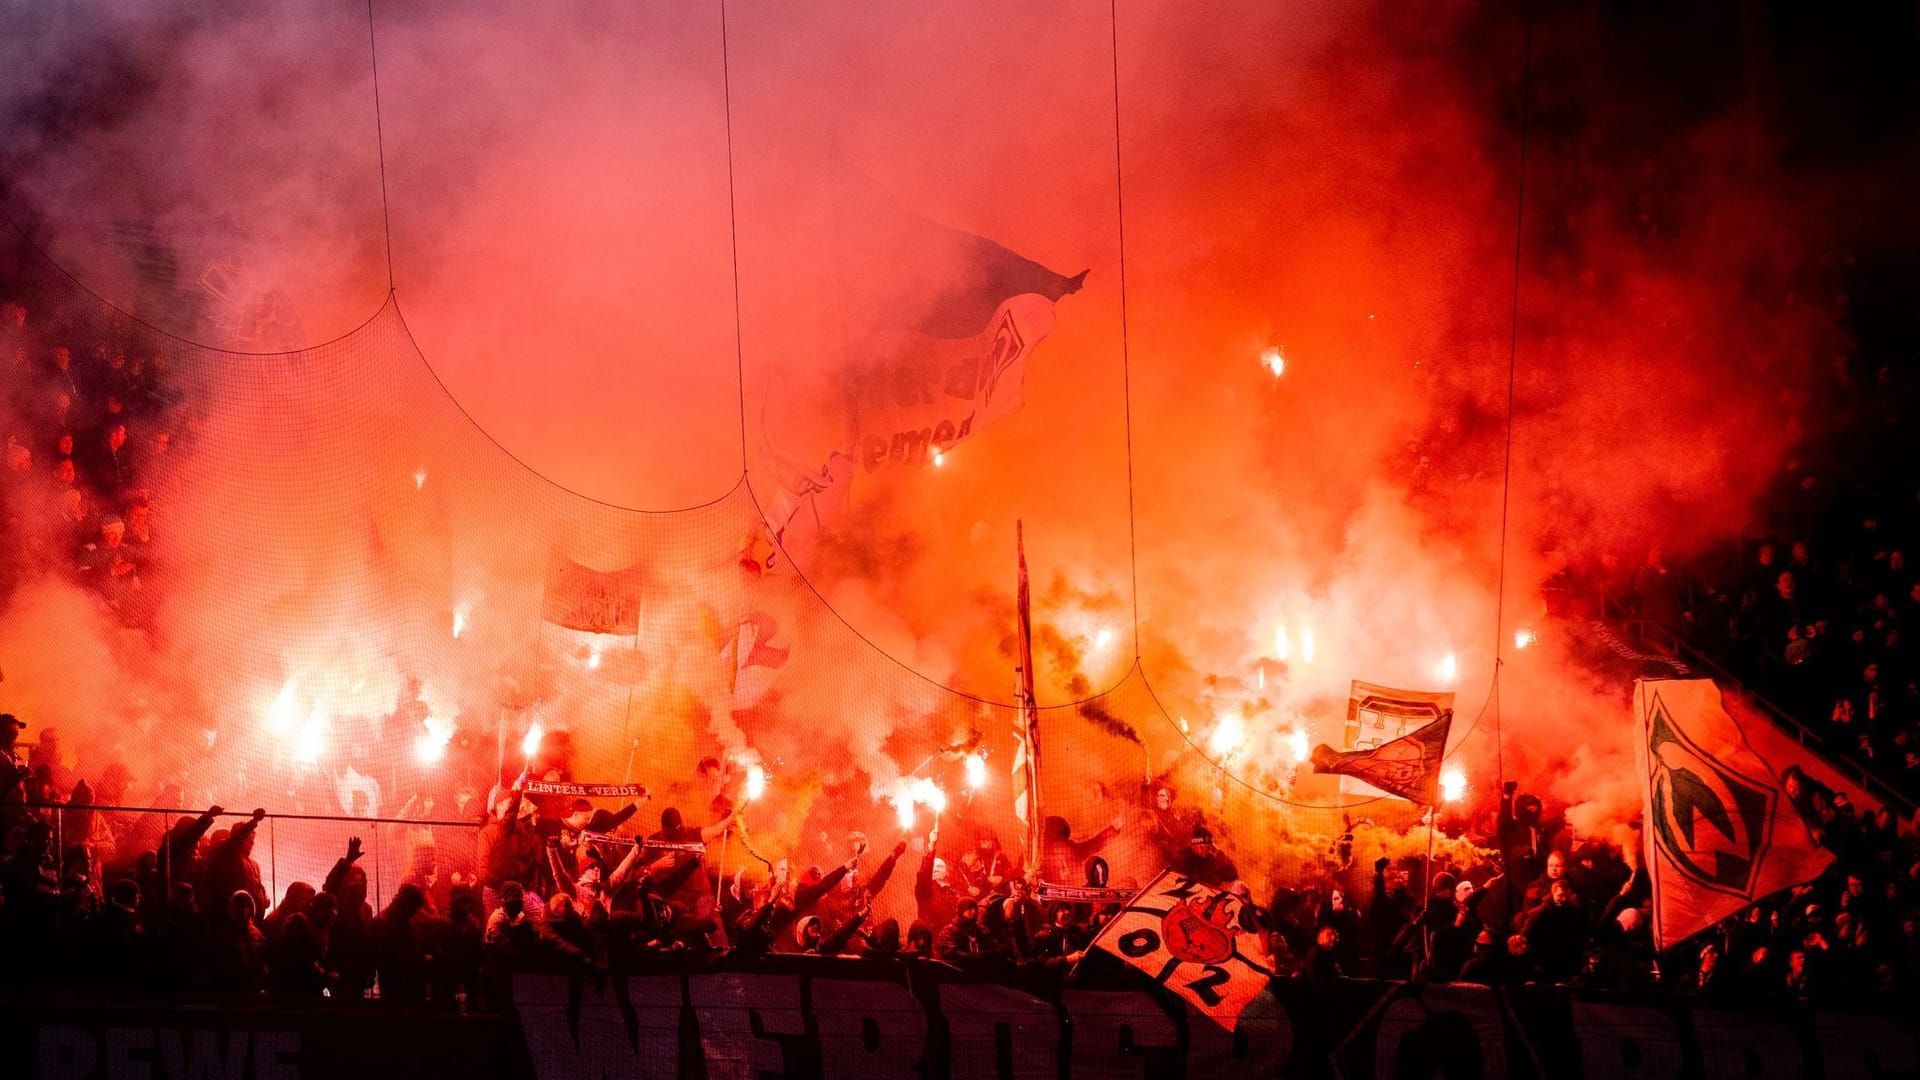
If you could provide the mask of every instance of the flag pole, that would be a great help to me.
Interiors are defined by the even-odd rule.
[[[1437,822],[1437,804],[1429,802],[1428,807],[1424,900],[1424,910],[1430,911],[1433,898],[1432,891],[1434,876],[1433,855],[1434,833]],[[1422,963],[1431,971],[1431,945],[1433,937],[1433,928],[1423,916],[1423,950]]]

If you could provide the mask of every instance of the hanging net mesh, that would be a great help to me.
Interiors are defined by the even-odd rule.
[[[519,773],[546,782],[644,785],[652,795],[628,829],[650,831],[668,806],[699,826],[743,805],[745,827],[728,836],[716,870],[765,872],[757,860],[836,865],[862,833],[877,854],[939,826],[944,853],[961,852],[992,831],[1015,858],[1023,852],[1012,784],[1020,709],[950,690],[882,652],[848,624],[780,553],[752,487],[744,481],[709,503],[669,512],[634,512],[573,494],[524,468],[469,421],[436,380],[391,301],[344,338],[302,351],[260,356],[207,349],[150,330],[79,288],[8,230],[7,471],[6,708],[24,716],[68,780],[87,779],[96,803],[381,819],[378,823],[274,819],[255,851],[277,891],[296,879],[318,884],[353,834],[370,844],[376,891],[435,865],[440,878],[473,873],[470,829]],[[1284,781],[1217,768],[1134,667],[1110,691],[1039,710],[1043,878],[1080,886],[1088,854],[1104,857],[1116,884],[1149,879],[1204,821],[1254,888],[1297,886],[1405,840],[1406,803],[1363,800],[1357,854],[1341,799],[1283,801]],[[911,919],[910,860],[875,903]],[[1009,572],[1007,656],[1011,686],[1013,605]],[[124,859],[153,837],[122,838]]]

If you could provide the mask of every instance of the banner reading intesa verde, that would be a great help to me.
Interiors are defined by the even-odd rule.
[[[1322,987],[1284,980],[1249,1004],[1233,1033],[1189,1011],[1179,1000],[1143,989],[1085,986],[1045,993],[967,979],[937,965],[773,957],[748,971],[703,971],[596,979],[525,975],[516,979],[517,1015],[493,1020],[385,1003],[310,1009],[193,1009],[25,1000],[0,1001],[0,1041],[7,1053],[0,1075],[74,1078],[199,1076],[288,1080],[304,1077],[524,1077],[554,1080],[587,1077],[743,1078],[771,1077],[1056,1078],[1411,1077],[1660,1078],[1911,1077],[1920,1069],[1920,1041],[1901,1015],[1706,1010],[1683,998],[1588,998],[1548,989],[1346,981]]]

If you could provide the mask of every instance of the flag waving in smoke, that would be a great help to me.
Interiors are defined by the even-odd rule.
[[[1038,717],[1033,678],[1030,585],[1024,551],[1023,522],[1016,522],[1016,541],[1018,564],[1017,606],[1019,665],[1018,674],[1019,707],[1015,721],[1017,742],[1012,774],[1016,816],[1025,827],[1027,865],[1037,867],[1041,850],[1038,782],[1039,766]]]
[[[1310,756],[1314,772],[1351,775],[1380,790],[1422,805],[1433,805],[1438,802],[1440,773],[1452,717],[1450,710],[1424,727],[1368,750],[1339,752],[1324,744],[1315,747]]]
[[[1877,812],[1878,802],[1845,790],[1841,778],[1808,750],[1763,719],[1742,724],[1727,712],[1717,686],[1708,679],[1638,680],[1635,690],[1636,753],[1642,781],[1647,868],[1652,886],[1655,944],[1663,949],[1705,929],[1766,896],[1816,878],[1835,860],[1828,843],[1836,832],[1850,827],[1853,815]]]
[[[638,613],[642,571],[636,567],[613,571],[596,571],[555,553],[551,559],[546,580],[543,607],[543,620],[578,631],[600,634],[635,634],[638,630]]]
[[[1090,946],[1112,954],[1179,995],[1223,1028],[1233,1030],[1247,1004],[1265,988],[1272,974],[1243,921],[1244,900],[1169,870],[1163,872],[1106,924]]]
[[[1065,277],[989,239],[919,218],[878,195],[860,203],[857,219],[842,228],[851,282],[845,292],[870,310],[851,316],[868,322],[845,385],[852,450],[861,471],[926,465],[974,431],[1020,408],[1027,363],[1053,325],[1057,301],[1080,290],[1087,273]],[[872,267],[890,268],[876,282]]]

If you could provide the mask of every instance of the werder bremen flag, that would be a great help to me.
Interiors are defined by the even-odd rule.
[[[1878,811],[1879,803],[1849,788],[1835,771],[1763,717],[1742,724],[1729,714],[1713,681],[1705,679],[1637,680],[1634,699],[1636,756],[1642,785],[1647,867],[1652,888],[1654,936],[1659,949],[1678,943],[1771,894],[1817,878],[1835,858],[1824,844],[1836,813],[1833,797],[1844,790],[1858,816]]]
[[[550,559],[543,604],[543,620],[587,633],[628,635],[637,633],[642,572],[637,566],[615,571],[594,571],[556,553]]]
[[[1241,899],[1171,871],[1164,871],[1107,923],[1090,946],[1116,956],[1191,1003],[1194,1007],[1224,1028],[1232,1031],[1246,1005],[1265,989],[1272,975],[1254,937],[1243,928]]]
[[[849,318],[866,323],[847,371],[846,396],[853,457],[861,471],[924,466],[980,428],[1020,408],[1028,361],[1054,324],[1056,302],[1078,291],[1087,275],[1063,276],[985,237],[942,226],[876,198],[860,206],[859,221],[842,232],[855,283],[845,291],[876,308]]]
[[[1315,747],[1310,758],[1314,771],[1352,776],[1382,791],[1422,805],[1435,805],[1438,800],[1438,787],[1452,716],[1450,709],[1425,727],[1367,750],[1339,752],[1324,744]]]

